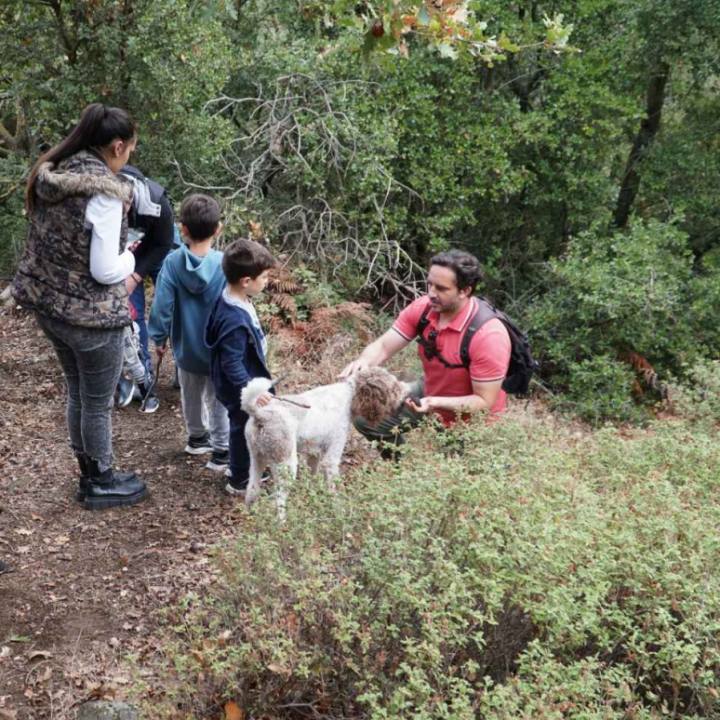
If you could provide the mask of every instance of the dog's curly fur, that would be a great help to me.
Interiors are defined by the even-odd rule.
[[[374,425],[394,413],[407,395],[407,387],[385,370],[376,367],[361,371],[355,393],[353,395],[350,408],[351,416],[364,418],[370,425]]]
[[[245,432],[251,459],[250,477],[245,499],[248,507],[257,499],[260,491],[260,478],[264,469],[269,466],[277,488],[276,495],[279,517],[284,518],[287,492],[284,486],[283,468],[294,478],[297,472],[299,452],[304,454],[313,473],[321,471],[332,489],[339,472],[340,460],[350,432],[352,417],[362,416],[369,424],[375,424],[396,411],[408,394],[408,386],[382,368],[368,368],[360,371],[345,381],[315,388],[303,393],[275,399],[263,407],[257,407],[256,398],[270,387],[271,381],[265,378],[256,378],[249,383],[242,393],[242,408],[250,416]]]

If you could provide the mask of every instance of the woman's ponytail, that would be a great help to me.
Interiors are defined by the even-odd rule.
[[[79,122],[63,140],[41,156],[34,165],[29,175],[26,187],[25,204],[28,213],[32,211],[34,200],[34,185],[40,165],[45,162],[56,164],[82,150],[104,147],[117,138],[127,142],[136,135],[136,125],[127,112],[121,108],[109,107],[99,103],[92,103],[83,110]]]

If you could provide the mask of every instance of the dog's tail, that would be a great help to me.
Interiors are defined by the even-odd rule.
[[[242,392],[241,399],[241,409],[250,415],[254,415],[257,410],[255,402],[259,395],[269,390],[272,384],[270,379],[263,377],[258,377],[251,380]]]

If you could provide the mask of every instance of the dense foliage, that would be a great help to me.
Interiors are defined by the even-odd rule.
[[[625,233],[606,238],[594,228],[572,239],[563,258],[551,262],[552,286],[530,308],[547,375],[565,377],[566,391],[557,402],[592,420],[613,417],[623,419],[641,419],[641,409],[632,401],[631,390],[636,381],[630,358],[651,358],[659,366],[682,376],[705,356],[716,357],[718,345],[718,325],[715,318],[720,302],[720,273],[696,273],[687,234],[668,223],[638,221]],[[662,386],[655,386],[656,394],[663,394]],[[636,393],[643,389],[636,384]]]
[[[241,540],[219,551],[217,582],[168,612],[162,666],[152,705],[153,717],[213,718],[226,702],[243,709],[248,717],[561,719],[592,720],[718,717],[718,681],[720,674],[720,585],[715,569],[720,559],[717,531],[720,515],[716,486],[720,451],[712,432],[681,422],[659,424],[630,438],[608,429],[585,435],[551,423],[525,419],[524,424],[478,425],[451,439],[464,442],[464,452],[447,454],[447,440],[433,432],[413,437],[410,453],[396,466],[382,464],[349,474],[339,495],[328,495],[318,478],[299,481],[291,496],[287,524],[278,526],[273,502],[266,496],[247,520]],[[442,479],[438,477],[438,453],[444,453]]]
[[[666,382],[698,357],[717,357],[720,335],[708,324],[718,293],[720,215],[716,195],[720,181],[719,0],[468,1],[458,2],[313,0],[192,2],[157,0],[23,3],[10,0],[0,10],[0,264],[9,274],[23,238],[22,180],[41,147],[60,138],[87,102],[98,99],[128,107],[141,124],[137,164],[169,186],[176,201],[191,187],[206,187],[226,199],[228,237],[246,230],[248,220],[261,224],[275,247],[291,249],[348,295],[359,291],[399,303],[418,290],[419,272],[435,249],[458,245],[479,255],[487,271],[486,292],[526,325],[545,364],[543,383],[586,417],[597,420],[638,415],[628,392],[638,375],[625,358],[630,351],[643,357]],[[593,405],[598,391],[609,401]]]

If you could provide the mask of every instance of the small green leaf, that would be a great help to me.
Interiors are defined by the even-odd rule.
[[[503,32],[499,36],[497,43],[500,48],[504,51],[514,53],[520,51],[520,46],[512,42],[508,36]]]
[[[458,56],[458,52],[453,46],[446,43],[440,43],[437,47],[440,56],[444,58],[456,59]]]

